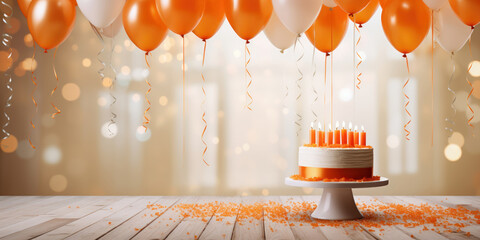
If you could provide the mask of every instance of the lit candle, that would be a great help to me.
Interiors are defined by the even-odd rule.
[[[325,142],[325,133],[322,129],[322,127],[321,123],[318,123],[318,134],[317,136],[318,146],[323,146]]]
[[[327,142],[328,145],[332,145],[333,143],[333,133],[331,127],[331,122],[329,125],[328,137]]]
[[[337,120],[336,125],[336,127],[334,131],[335,138],[334,141],[335,139],[335,144],[340,144],[340,130],[337,128],[339,128],[339,124]]]
[[[360,134],[360,146],[366,146],[366,131],[365,133],[364,128],[363,126],[361,127],[362,131]]]
[[[357,126],[355,126],[354,141],[354,145],[359,145],[359,132],[357,130]]]
[[[342,145],[346,145],[347,143],[347,129],[345,129],[345,123],[343,120],[342,124],[341,135],[341,143]]]
[[[354,147],[354,132],[352,130],[352,124],[350,121],[349,125],[348,138],[348,146],[350,147]]]
[[[315,137],[316,133],[314,128],[313,127],[314,123],[312,121],[311,125],[311,129],[309,131],[310,135],[309,133],[310,139],[310,144],[313,145],[316,143]]]

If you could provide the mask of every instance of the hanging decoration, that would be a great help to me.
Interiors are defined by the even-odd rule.
[[[473,29],[479,22],[480,24],[480,1],[476,0],[448,0],[452,9],[455,13],[460,19],[463,23],[469,26]]]
[[[371,0],[334,0],[336,3],[342,10],[350,15],[353,15],[361,11],[367,6],[370,1]]]
[[[12,78],[11,73],[11,68],[13,64],[13,50],[11,46],[11,43],[13,39],[12,35],[9,34],[6,30],[2,35],[2,45],[8,52],[7,60],[9,63],[8,67],[3,75],[6,79],[6,87],[9,93],[4,107],[4,112],[5,122],[2,126],[2,130],[3,134],[2,140],[8,139],[11,135],[7,129],[10,123],[10,118],[7,112],[11,106],[11,102],[13,97]],[[1,4],[4,9],[2,16],[2,21],[4,25],[4,29],[12,28],[11,27],[9,20],[13,15],[13,9],[5,0],[1,0]]]
[[[151,0],[128,0],[124,6],[122,16],[124,28],[130,40],[139,48],[145,52],[145,59],[147,67],[150,68],[147,58],[150,52],[157,48],[163,41],[166,37],[168,30],[159,15],[156,9],[155,2]],[[145,94],[145,100],[148,106],[144,113],[144,121],[142,125],[147,132],[147,124],[151,123],[147,113],[150,109],[151,105],[147,96],[151,90],[151,85],[147,78],[145,80],[149,88]]]
[[[112,24],[115,20],[121,13],[125,3],[125,0],[77,0],[77,3],[80,10],[90,23],[99,28],[104,28]]]
[[[207,45],[207,40],[214,36],[221,26],[224,21],[225,17],[225,10],[223,1],[210,0],[206,0],[203,15],[199,23],[193,31],[194,34],[201,39],[204,43],[202,63],[202,70],[201,74],[202,80],[202,91],[203,95],[202,106],[202,122],[204,123],[204,127],[201,136],[201,140],[204,146],[204,149],[202,153],[202,160],[208,167],[209,165],[206,160],[206,154],[208,149],[208,145],[206,139],[205,141],[205,136],[208,124],[205,118],[206,114],[205,106],[206,100],[207,94],[206,96],[205,86],[206,82],[204,74],[205,62],[206,49]]]
[[[382,25],[387,38],[397,51],[401,52],[406,61],[408,77],[403,87],[403,92],[409,82],[410,74],[407,54],[416,49],[428,33],[430,26],[430,11],[426,5],[420,0],[398,0],[396,1],[388,1],[383,9],[382,16]],[[410,98],[404,93],[406,102],[404,106],[405,112],[407,115],[407,121],[404,126],[405,138],[409,140],[410,131],[408,130],[408,126],[411,122],[411,115],[407,109]]]
[[[263,31],[267,38],[276,48],[280,49],[280,52],[283,53],[287,49],[291,47],[295,42],[298,34],[293,33],[284,26],[278,18],[278,16],[274,13],[276,12],[272,12],[271,18]]]

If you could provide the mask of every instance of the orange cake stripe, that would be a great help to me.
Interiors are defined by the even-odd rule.
[[[311,167],[299,166],[299,173],[301,177],[308,178],[327,178],[331,179],[336,178],[351,178],[355,179],[370,178],[373,176],[373,167],[367,168],[321,168]]]

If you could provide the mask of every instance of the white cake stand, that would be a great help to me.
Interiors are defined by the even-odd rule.
[[[324,188],[321,199],[317,207],[311,216],[318,219],[333,220],[349,220],[363,218],[355,203],[355,201],[353,197],[352,188],[363,188],[378,187],[388,185],[389,180],[387,178],[383,177],[376,181],[360,182],[334,182],[312,181],[308,181],[294,180],[288,177],[284,180],[286,185],[299,187]]]

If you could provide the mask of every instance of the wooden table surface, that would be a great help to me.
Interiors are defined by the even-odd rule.
[[[318,221],[309,217],[311,210],[301,210],[305,203],[315,204],[321,196],[278,196],[256,197],[211,197],[133,196],[0,196],[0,239],[177,239],[354,239],[480,239],[480,197],[426,196],[422,197],[392,196],[377,197],[363,196],[355,197],[358,206],[366,217],[362,220],[348,221]],[[418,214],[407,213],[404,217],[399,217],[400,221],[394,224],[388,220],[395,211],[404,211],[400,206],[419,206],[420,211],[426,211],[430,205],[444,210],[446,214],[463,214],[468,210],[477,223],[468,222],[460,216],[448,218],[448,223],[426,217],[426,221],[436,221],[440,224],[405,225],[409,220],[419,218]],[[242,206],[261,206],[255,210],[260,213],[259,217],[243,218],[238,215]],[[362,204],[372,204],[384,210],[374,210],[362,209]],[[181,206],[191,206],[192,215],[186,215],[180,211]],[[385,206],[396,206],[392,214]],[[381,218],[387,221],[380,221],[375,218]],[[269,207],[261,204],[270,203]],[[230,203],[225,206],[220,203]]]

